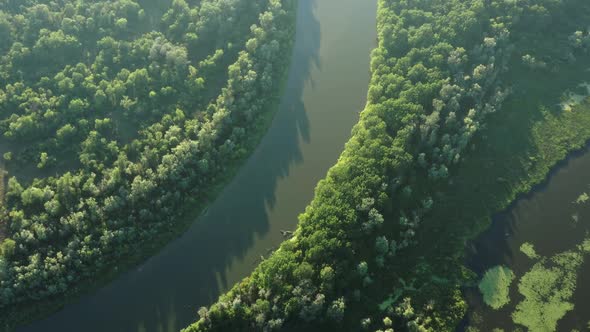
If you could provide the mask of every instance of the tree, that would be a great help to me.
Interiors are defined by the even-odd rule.
[[[384,236],[379,236],[381,237],[377,237],[375,244],[375,248],[377,252],[379,255],[383,255],[387,253],[389,250],[389,243],[386,237]]]
[[[283,1],[254,2],[243,0],[189,2],[176,0],[169,9],[166,4],[146,7],[145,1],[127,0],[82,0],[61,6],[36,0],[0,5],[0,128],[2,144],[11,147],[18,143],[18,148],[5,152],[11,172],[20,178],[23,166],[31,164],[47,169],[57,157],[71,172],[59,172],[45,177],[47,172],[28,174],[22,186],[15,178],[9,180],[2,208],[2,223],[17,245],[12,259],[3,259],[0,274],[9,271],[11,280],[0,283],[0,311],[62,295],[65,290],[76,286],[78,279],[100,273],[123,256],[154,239],[170,227],[188,197],[204,196],[224,177],[227,164],[245,156],[247,137],[262,129],[260,121],[279,85],[276,81],[285,66],[292,33],[292,22],[288,20]],[[325,308],[325,297],[314,287],[305,287],[306,317],[317,317]],[[279,328],[285,320],[267,315],[271,310],[269,300],[262,300],[257,314],[265,328]],[[317,279],[320,268],[306,262],[288,272],[310,284]],[[327,268],[324,273],[327,288],[332,288],[331,274]],[[162,23],[151,13],[168,10]],[[240,311],[239,301],[232,301],[232,307]]]
[[[368,272],[368,265],[367,263],[363,261],[364,262],[359,263],[357,267],[357,271],[360,277],[364,277],[367,276]]]
[[[5,194],[7,199],[13,201],[20,200],[22,193],[24,189],[15,177],[11,177],[8,182],[8,184],[7,189]]]
[[[3,52],[9,49],[12,44],[13,40],[12,35],[12,25],[7,14],[0,10],[0,52]]]
[[[45,168],[46,167],[49,160],[48,154],[46,152],[42,152],[40,155],[39,162],[37,165],[38,168],[41,169]]]
[[[128,22],[126,18],[119,18],[115,23],[115,25],[116,29],[120,32],[125,32],[127,28]]]
[[[333,301],[327,311],[327,316],[331,319],[335,321],[340,321],[343,319],[346,307],[345,301],[343,297],[341,297],[334,301]]]
[[[87,103],[81,99],[77,98],[72,100],[71,100],[69,104],[68,109],[74,116],[80,116],[80,113],[84,112],[84,111],[87,107]]]
[[[16,247],[16,242],[9,238],[7,238],[3,240],[3,241],[0,248],[0,252],[3,256],[7,258],[11,258],[15,251]]]
[[[80,54],[80,49],[81,45],[77,38],[73,36],[65,34],[62,30],[55,31],[51,31],[44,29],[40,31],[41,36],[35,44],[32,50],[35,58],[42,63],[50,63],[54,62],[53,66],[62,66],[65,62],[77,59],[76,55]]]
[[[24,190],[21,195],[22,203],[25,207],[26,206],[32,207],[30,206],[38,205],[42,203],[52,196],[52,192],[46,188],[45,189],[39,188],[33,186]]]
[[[335,272],[332,267],[328,266],[326,266],[322,268],[320,272],[321,284],[320,286],[322,290],[326,291],[331,290],[334,284]]]

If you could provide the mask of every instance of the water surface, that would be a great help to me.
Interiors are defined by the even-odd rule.
[[[480,320],[481,331],[490,331],[494,328],[502,328],[506,331],[513,331],[516,326],[512,320],[511,315],[516,305],[525,298],[518,292],[518,280],[533,267],[536,261],[530,259],[520,251],[520,246],[526,242],[532,243],[540,256],[550,257],[563,252],[573,250],[589,236],[590,224],[590,202],[580,204],[574,203],[583,192],[590,194],[590,148],[586,149],[573,155],[554,170],[546,182],[542,184],[529,194],[519,199],[506,211],[495,216],[492,226],[474,242],[469,259],[468,266],[481,276],[490,268],[499,265],[505,265],[514,271],[516,278],[510,289],[510,303],[500,310],[495,311],[485,305],[481,295],[477,289],[468,289],[466,293],[470,309],[470,323]],[[570,302],[574,304],[574,310],[569,312],[558,322],[557,331],[587,330],[590,317],[590,256],[586,254],[584,262],[578,274],[576,292]]]
[[[116,280],[92,294],[85,296],[48,318],[19,329],[23,332],[43,331],[130,332],[166,332],[177,331],[194,321],[199,307],[211,304],[223,292],[252,271],[260,259],[283,240],[280,230],[292,230],[296,227],[297,217],[312,199],[314,187],[336,161],[350,135],[350,131],[365,103],[369,77],[369,55],[376,41],[376,0],[299,0],[296,40],[285,93],[271,127],[259,146],[235,177],[209,208],[207,214],[199,218],[186,233],[139,267],[122,275]]]

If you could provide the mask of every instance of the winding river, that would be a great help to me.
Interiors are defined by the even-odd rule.
[[[296,39],[285,94],[271,127],[256,150],[203,216],[198,218],[187,232],[137,268],[125,273],[108,285],[67,305],[60,311],[45,319],[17,330],[22,332],[41,331],[82,331],[165,332],[178,331],[196,319],[198,308],[213,303],[220,294],[251,272],[262,257],[283,241],[281,230],[294,230],[299,215],[312,198],[315,185],[336,161],[365,102],[369,76],[369,55],[376,41],[376,0],[299,0]]]

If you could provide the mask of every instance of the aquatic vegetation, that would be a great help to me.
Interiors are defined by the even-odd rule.
[[[533,244],[526,242],[520,246],[520,251],[525,254],[525,255],[531,259],[537,259],[540,257],[539,256],[536,252]]]
[[[570,93],[566,98],[560,105],[564,111],[571,112],[573,111],[574,106],[580,104],[586,97],[586,96],[578,94],[572,93]]]
[[[585,82],[578,85],[579,89],[580,88],[586,89],[581,94],[570,92],[564,97],[564,101],[560,105],[564,111],[571,112],[575,106],[583,102],[590,94],[590,83]]]
[[[510,302],[509,293],[509,288],[515,278],[515,275],[510,268],[503,266],[496,266],[487,271],[479,285],[479,288],[486,304],[495,309],[499,309],[501,308]]]
[[[515,323],[525,326],[531,331],[555,331],[559,320],[569,311],[574,309],[573,303],[569,302],[576,288],[577,270],[583,262],[583,250],[585,246],[583,245],[574,250],[558,254],[549,259],[543,258],[528,272],[521,278],[517,289],[526,298],[517,305],[512,317]]]
[[[575,203],[578,204],[582,204],[588,202],[589,199],[590,201],[590,197],[587,193],[583,192],[576,200]]]

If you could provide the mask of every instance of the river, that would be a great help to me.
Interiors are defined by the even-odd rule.
[[[162,332],[177,331],[196,320],[198,307],[212,304],[221,293],[249,274],[268,251],[278,246],[283,239],[280,230],[295,230],[298,216],[312,199],[315,186],[337,160],[365,103],[369,77],[369,55],[376,41],[376,0],[299,0],[296,39],[285,93],[271,127],[256,150],[203,216],[199,217],[185,234],[165,247],[162,251],[136,268],[125,273],[106,286],[67,305],[60,311],[42,320],[17,330],[23,332],[115,331]]]
[[[494,328],[501,328],[508,332],[516,328],[511,316],[515,310],[515,306],[525,298],[518,291],[518,280],[528,272],[538,260],[530,259],[520,251],[520,247],[524,242],[533,244],[536,252],[540,257],[551,257],[557,254],[573,250],[587,238],[590,227],[590,203],[576,202],[582,193],[590,193],[590,146],[582,151],[575,153],[555,168],[547,180],[530,193],[520,198],[505,211],[495,216],[492,226],[474,242],[468,263],[469,267],[481,276],[488,269],[494,266],[503,265],[510,268],[517,277],[509,290],[510,303],[499,310],[493,310],[485,304],[477,288],[466,289],[466,294],[470,308],[469,322],[484,327],[481,331],[490,331]],[[557,331],[587,330],[589,322],[588,309],[590,305],[590,257],[585,254],[585,262],[578,271],[577,288],[572,298],[566,300],[575,306],[564,317],[558,320]],[[541,311],[544,316],[550,312]]]

